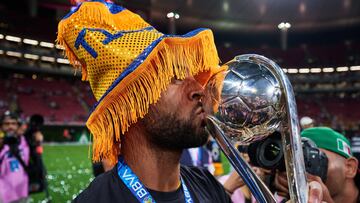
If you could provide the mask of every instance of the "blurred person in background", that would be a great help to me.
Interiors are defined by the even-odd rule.
[[[22,203],[27,202],[28,198],[28,182],[27,165],[29,161],[29,147],[23,135],[17,135],[18,129],[20,124],[17,115],[7,110],[0,119],[1,129],[4,134],[2,144],[0,147],[0,199],[5,203]]]
[[[28,126],[25,120],[19,119],[19,127],[16,133],[19,135],[17,136],[21,136],[24,135],[28,127]]]
[[[309,128],[314,127],[314,120],[309,117],[305,116],[306,117],[302,117],[300,120],[300,125],[302,130]]]
[[[30,118],[27,129],[24,134],[24,135],[29,146],[30,152],[30,156],[28,168],[29,182],[29,192],[34,193],[41,192],[47,189],[46,180],[45,175],[46,177],[46,172],[44,164],[42,159],[43,149],[42,143],[43,141],[43,135],[41,129],[44,123],[44,120],[42,116],[37,114],[33,114]]]
[[[223,165],[221,158],[221,151],[215,140],[210,137],[206,144],[200,147],[187,149],[184,149],[181,156],[180,160],[180,164],[187,166],[192,166],[201,167],[206,169],[212,174],[217,177],[223,175],[224,172]]]
[[[211,155],[209,151],[205,146],[200,146],[202,147],[192,148],[191,148],[183,150],[180,160],[180,163],[183,165],[190,166],[201,167],[206,169],[210,171],[209,172],[213,174],[214,173],[214,169]]]
[[[308,180],[320,182],[323,189],[324,200],[328,203],[356,203],[360,202],[359,187],[360,189],[360,172],[358,166],[358,161],[352,154],[349,140],[347,139],[341,134],[328,127],[314,127],[312,128],[308,128],[301,132],[301,137],[305,137],[314,141],[318,148],[325,153],[328,159],[328,168],[326,181],[323,183],[320,177],[315,176],[308,174]],[[281,173],[276,176],[274,184],[279,193],[284,196],[288,196],[287,182],[286,173]]]

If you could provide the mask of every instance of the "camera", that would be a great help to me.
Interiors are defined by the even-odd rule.
[[[275,132],[265,139],[254,142],[249,145],[245,146],[238,146],[238,151],[249,154],[250,163],[255,166],[267,169],[277,169],[281,171],[285,171],[284,151],[282,146],[281,135],[279,132]],[[319,149],[313,141],[307,138],[302,138],[302,146],[304,158],[306,172],[321,178],[323,182],[327,179],[328,160],[326,154],[319,150]]]
[[[5,134],[3,138],[3,143],[4,145],[8,145],[9,147],[10,154],[14,155],[18,153],[19,153],[19,149],[18,146],[20,145],[20,141],[18,137],[14,134],[6,133]]]
[[[4,137],[4,139],[3,143],[10,146],[16,146],[20,144],[20,141],[15,134],[12,134],[6,133]]]

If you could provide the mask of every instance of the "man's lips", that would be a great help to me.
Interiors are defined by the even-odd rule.
[[[199,116],[199,117],[201,121],[201,126],[205,126],[206,124],[205,120],[207,115],[205,111],[202,107],[199,107],[197,110],[196,108],[195,115]]]
[[[195,112],[196,116],[197,115],[205,114],[205,112],[203,108],[202,107],[198,107]]]

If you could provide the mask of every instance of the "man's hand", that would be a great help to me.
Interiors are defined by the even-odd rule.
[[[274,185],[278,195],[283,197],[287,197],[288,199],[289,195],[288,184],[286,172],[283,172],[277,171],[275,175]]]
[[[307,174],[307,180],[309,181],[318,183],[322,192],[322,201],[324,201],[328,203],[334,203],[333,199],[332,199],[329,191],[325,184],[322,181],[320,177],[309,174]],[[311,184],[310,186],[310,194],[311,196]],[[318,187],[317,185],[316,187]],[[308,197],[310,198],[310,196]]]
[[[312,181],[308,183],[309,187],[309,190],[308,203],[328,203],[324,201],[323,200],[323,192],[322,187],[320,183],[316,181]],[[293,201],[289,200],[285,203],[293,203],[291,202]]]
[[[33,135],[35,139],[36,142],[41,143],[43,142],[43,133],[42,135],[41,131],[36,131]]]
[[[267,174],[268,172],[269,174],[268,170],[258,167],[256,167],[252,166],[253,171],[254,171],[261,180],[264,181]]]
[[[226,190],[227,191],[232,194],[236,189],[241,187],[245,185],[245,184],[242,179],[235,170],[230,175],[226,181],[223,185]]]
[[[316,181],[311,181],[309,184],[309,196],[308,203],[321,203],[323,199],[323,194],[322,187],[320,183]]]

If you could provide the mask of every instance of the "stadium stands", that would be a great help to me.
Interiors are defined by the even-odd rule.
[[[22,113],[23,119],[33,114],[38,113],[44,115],[45,121],[49,124],[83,124],[86,120],[89,112],[96,101],[90,90],[89,85],[85,82],[80,81],[79,78],[39,78],[33,79],[29,77],[19,78],[15,78],[13,76],[5,80],[1,80],[0,85],[0,112],[10,107],[17,110]],[[297,96],[297,102],[299,117],[306,116],[312,117],[318,124],[330,126],[339,129],[352,129],[357,128],[360,123],[360,112],[353,109],[357,109],[357,105],[360,101],[360,98],[339,98],[338,96],[325,94],[314,99],[311,94],[306,96],[302,94]]]
[[[337,98],[337,97],[328,95],[318,98],[307,97],[309,98],[299,97],[297,99],[297,104],[299,115],[299,117],[305,116],[309,116],[314,119],[317,125],[331,126],[336,129],[342,129],[340,130],[351,129],[358,129],[360,124],[360,112],[356,110],[357,106],[360,101],[360,98]]]
[[[47,123],[75,123],[80,122],[82,123],[86,120],[88,112],[88,105],[82,106],[80,91],[77,90],[78,86],[73,86],[73,82],[60,79],[45,79],[17,78],[8,78],[6,81],[7,85],[1,85],[2,91],[1,98],[5,98],[7,103],[13,106],[12,110],[16,110],[22,113],[23,117],[27,117],[33,114],[40,114],[44,116]],[[5,108],[0,109],[5,111]]]

